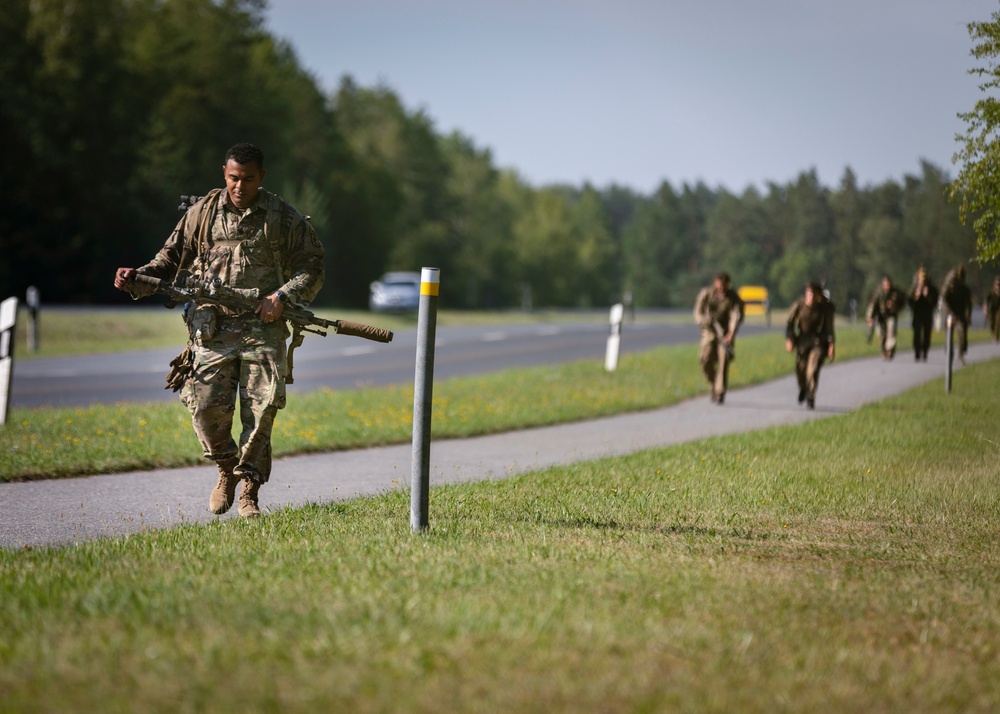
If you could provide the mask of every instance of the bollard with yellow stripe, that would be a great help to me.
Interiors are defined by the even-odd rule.
[[[429,484],[433,375],[437,304],[440,287],[440,269],[424,267],[421,272],[420,295],[418,317],[415,371],[411,463],[411,529],[415,534],[424,531],[429,527]]]
[[[435,268],[422,268],[421,274],[420,295],[423,296],[438,297],[440,285],[439,278],[439,269]]]

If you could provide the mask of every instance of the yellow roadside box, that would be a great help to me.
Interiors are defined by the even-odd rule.
[[[745,302],[745,316],[765,316],[769,325],[770,321],[770,307],[767,287],[761,286],[742,286],[737,291],[740,297]]]

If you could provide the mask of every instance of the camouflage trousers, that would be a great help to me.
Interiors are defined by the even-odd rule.
[[[879,328],[881,332],[882,339],[881,348],[883,355],[894,355],[897,346],[898,324],[898,316],[886,316],[878,321]]]
[[[806,397],[811,400],[815,399],[821,368],[826,358],[827,352],[826,346],[815,345],[796,350],[796,373],[797,381],[800,391],[804,393]]]
[[[702,330],[699,348],[699,361],[704,375],[712,390],[713,397],[724,396],[728,386],[728,377],[730,365],[732,360],[722,339],[718,337],[714,330]]]
[[[933,315],[927,315],[925,316],[915,316],[912,322],[914,351],[917,359],[926,359],[931,342],[931,336],[933,329]]]
[[[207,458],[218,462],[238,456],[237,474],[266,484],[271,471],[271,433],[277,411],[286,405],[286,343],[288,332],[283,320],[266,325],[253,316],[220,320],[219,328],[214,337],[192,347],[194,355],[192,378],[188,379],[180,393],[181,400],[191,413],[193,428]],[[241,429],[238,445],[232,435],[237,397],[239,401]]]
[[[952,313],[953,328],[952,351],[957,346],[959,355],[963,360],[968,348],[968,323],[962,320],[957,316]]]

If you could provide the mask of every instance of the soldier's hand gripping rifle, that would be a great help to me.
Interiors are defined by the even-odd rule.
[[[245,289],[226,287],[218,279],[210,282],[197,280],[183,272],[173,283],[153,277],[138,274],[134,276],[135,282],[152,288],[157,292],[167,295],[173,303],[191,303],[223,306],[241,312],[254,312],[261,299],[259,288]],[[385,343],[390,343],[394,335],[391,331],[366,324],[345,320],[328,320],[317,316],[309,310],[286,302],[280,318],[292,323],[293,337],[287,356],[288,368],[286,383],[292,384],[293,358],[294,349],[302,344],[305,332],[326,336],[328,331],[347,336],[355,336],[374,341]]]
[[[724,347],[730,360],[735,359],[735,352],[733,344],[725,340],[726,331],[718,321],[713,321],[712,325],[719,341]]]

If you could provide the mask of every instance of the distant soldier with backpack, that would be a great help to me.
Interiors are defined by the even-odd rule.
[[[971,321],[972,309],[972,301],[971,290],[966,283],[966,273],[964,265],[961,264],[947,274],[942,286],[941,297],[946,314],[951,317],[958,334],[959,359],[964,365],[968,344],[968,329]]]
[[[794,303],[790,310],[786,327],[786,351],[795,353],[795,370],[799,389],[798,400],[800,404],[805,401],[810,409],[815,408],[815,401],[821,367],[827,359],[832,361],[835,357],[835,332],[834,328],[835,306],[824,294],[819,283],[811,282],[806,285],[803,296]]]
[[[1000,277],[995,277],[992,284],[991,288],[984,301],[983,308],[987,326],[995,343],[1000,341]]]
[[[913,344],[916,361],[927,361],[928,352],[930,344],[934,313],[937,308],[939,297],[939,291],[933,283],[926,269],[921,265],[915,277],[907,298],[912,315],[913,339]]]
[[[728,273],[720,272],[716,276],[712,285],[701,290],[696,299],[694,310],[694,318],[700,329],[699,361],[704,375],[711,389],[711,400],[720,405],[724,403],[730,364],[735,357],[734,341],[737,332],[744,319],[744,302],[731,286],[731,279]]]
[[[901,290],[894,285],[888,274],[882,276],[880,285],[873,294],[866,312],[867,323],[870,329],[877,325],[881,335],[881,351],[883,358],[889,360],[893,359],[896,349],[899,313],[906,307],[906,297]]]

